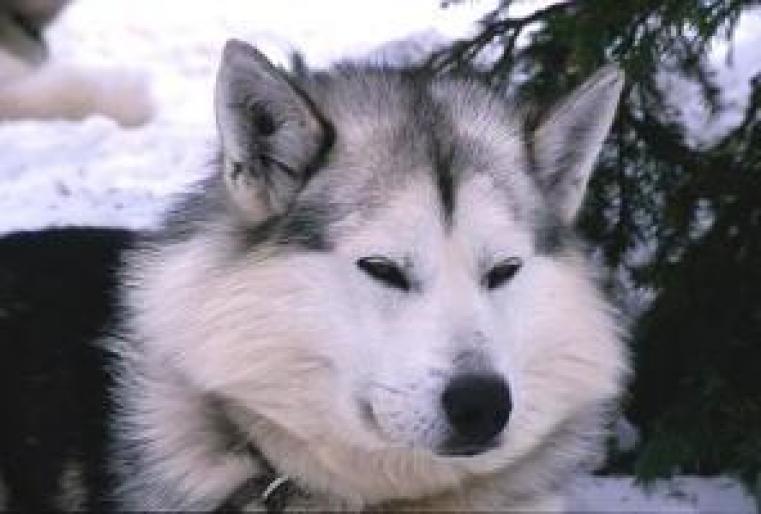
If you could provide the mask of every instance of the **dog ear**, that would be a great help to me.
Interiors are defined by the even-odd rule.
[[[254,47],[237,40],[229,40],[225,46],[215,88],[215,106],[217,126],[222,145],[224,178],[234,202],[250,221],[260,221],[269,216],[284,211],[307,178],[310,164],[314,161],[324,144],[327,126],[307,96],[293,85],[284,73],[273,65]]]
[[[531,145],[538,181],[548,200],[565,222],[572,222],[581,204],[592,169],[603,142],[610,129],[624,82],[623,72],[614,64],[601,69],[556,106],[539,124],[531,136]]]

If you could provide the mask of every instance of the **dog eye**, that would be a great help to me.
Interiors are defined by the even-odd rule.
[[[410,284],[404,273],[397,264],[387,258],[378,256],[360,258],[357,262],[357,266],[371,277],[387,286],[407,291],[410,289]]]
[[[483,286],[491,290],[502,286],[516,274],[522,265],[521,259],[517,257],[511,257],[502,261],[493,267],[484,277],[482,281]]]

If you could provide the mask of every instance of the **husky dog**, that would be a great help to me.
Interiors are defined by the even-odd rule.
[[[0,296],[2,345],[26,357],[3,360],[20,382],[34,368],[38,377],[7,402],[36,413],[5,425],[3,472],[11,506],[25,506],[44,497],[91,507],[133,510],[394,510],[562,510],[563,485],[595,452],[628,365],[613,311],[603,298],[571,228],[596,157],[612,121],[622,85],[622,73],[613,67],[603,68],[535,124],[528,124],[521,109],[473,78],[430,76],[419,71],[353,66],[292,76],[276,68],[251,46],[232,40],[224,49],[215,98],[221,152],[217,172],[175,207],[159,232],[137,236],[109,230],[65,230],[9,236],[0,248],[0,270],[15,289]],[[47,362],[73,361],[81,370],[56,381],[54,415],[42,410],[44,376],[63,371],[39,363],[45,351]],[[33,283],[46,273],[57,276],[46,296],[48,315],[29,316]],[[70,401],[63,384],[81,389],[86,402]],[[105,305],[119,305],[104,335]],[[98,344],[70,344],[101,333]],[[107,373],[87,366],[105,358]],[[92,488],[74,495],[72,483]],[[32,455],[46,466],[31,468]],[[75,264],[80,274],[60,271]],[[27,390],[39,395],[29,406]],[[67,254],[53,265],[51,255]]]
[[[59,14],[70,0],[0,0],[0,120],[28,118],[60,118],[77,120],[96,113],[108,116],[125,126],[141,125],[150,119],[153,110],[150,97],[141,78],[134,74],[116,70],[90,70],[50,63],[48,47],[45,41],[43,31]]]

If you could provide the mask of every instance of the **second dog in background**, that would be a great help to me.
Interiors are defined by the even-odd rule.
[[[124,126],[138,126],[148,121],[152,116],[154,110],[146,82],[134,73],[118,69],[90,69],[59,63],[50,59],[44,31],[68,4],[69,0],[3,0],[0,4],[0,120],[19,119],[61,119],[78,120],[93,114],[100,114],[111,118]]]

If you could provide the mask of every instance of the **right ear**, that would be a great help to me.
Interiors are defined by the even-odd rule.
[[[557,105],[532,133],[536,178],[548,200],[561,219],[568,224],[572,223],[582,202],[594,164],[612,124],[624,82],[623,72],[614,64],[601,69]]]
[[[309,172],[309,166],[318,155],[327,139],[327,125],[315,109],[311,101],[288,80],[283,72],[275,67],[254,47],[237,40],[229,40],[225,46],[215,88],[215,106],[217,126],[222,147],[224,179],[232,199],[249,221],[256,222],[284,211],[304,183]]]

